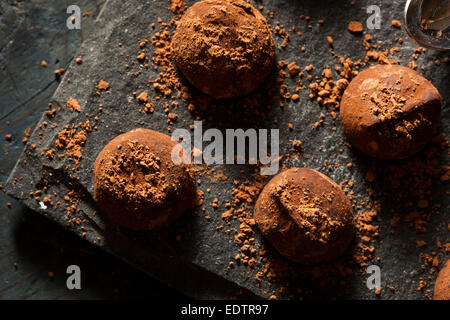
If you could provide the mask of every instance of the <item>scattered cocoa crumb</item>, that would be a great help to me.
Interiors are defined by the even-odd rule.
[[[300,71],[301,71],[299,66],[294,62],[293,62],[288,65],[288,67],[289,73],[291,77],[295,77],[299,75]]]
[[[54,108],[53,109],[45,111],[45,114],[50,118],[54,118],[55,115],[57,110],[58,109]]]
[[[392,26],[397,27],[395,28],[400,28],[402,24],[401,23],[399,20],[394,20],[396,19],[392,20]]]
[[[77,164],[82,157],[82,153],[81,151],[87,139],[87,134],[92,131],[89,119],[84,123],[78,123],[80,124],[70,126],[68,125],[61,131],[58,134],[56,142],[56,146],[58,150],[62,150],[63,152],[62,156],[67,156],[69,160],[73,161]]]
[[[178,117],[178,115],[174,113],[170,113],[169,112],[168,117],[171,121],[176,121]]]
[[[170,4],[171,2],[171,6],[170,10],[175,14],[182,14],[187,9],[187,5],[185,1],[186,0],[169,0]]]
[[[54,73],[55,77],[59,78],[57,77],[59,77],[64,73],[65,69],[64,68],[61,68],[54,70]]]
[[[328,43],[330,46],[331,47],[333,47],[333,38],[331,36],[327,36],[326,39]]]
[[[148,101],[148,93],[145,91],[141,92],[137,98],[138,101],[143,103],[147,103]]]
[[[109,83],[103,80],[100,80],[96,87],[97,89],[102,90],[108,90],[109,87]]]
[[[348,30],[352,33],[361,33],[363,30],[363,26],[361,22],[355,21],[351,21],[348,25]]]
[[[78,111],[76,112],[81,112],[81,108],[78,102],[74,98],[70,98],[66,103],[66,104],[68,108],[71,112]]]
[[[300,151],[301,149],[302,142],[300,140],[296,140],[293,142],[293,146],[295,150]]]

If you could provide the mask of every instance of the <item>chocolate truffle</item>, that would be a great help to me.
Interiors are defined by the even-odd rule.
[[[175,165],[172,160],[171,155],[172,149],[178,143],[166,135],[149,129],[136,129],[118,136],[108,143],[103,149],[96,160],[94,168],[94,198],[102,212],[110,218],[114,223],[136,230],[149,230],[167,225],[180,215],[187,209],[194,207],[196,191],[195,183],[190,166],[185,164]]]
[[[434,300],[450,300],[450,260],[447,260],[446,264],[444,266],[439,273],[437,278],[436,281],[434,289]]]
[[[293,261],[303,264],[314,264],[331,260],[343,254],[353,238],[354,234],[354,220],[352,207],[347,197],[337,184],[328,177],[317,171],[306,168],[293,168],[278,174],[265,186],[256,203],[254,213],[255,220],[262,233],[282,255]]]
[[[266,20],[259,11],[246,2],[239,0],[205,0],[197,2],[187,10],[178,23],[172,41],[172,51],[177,65],[188,80],[197,88],[213,98],[220,99],[239,97],[244,96],[259,87],[272,70],[275,56],[275,46],[271,30]]]
[[[379,65],[367,69],[358,74],[351,82],[343,94],[340,106],[340,117],[345,133],[353,145],[362,152],[370,156],[380,159],[401,159],[409,157],[422,149],[436,132],[441,110],[441,98],[436,88],[420,74],[409,68],[396,65]]]

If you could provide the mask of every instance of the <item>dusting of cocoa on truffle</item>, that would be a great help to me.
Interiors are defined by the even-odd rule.
[[[244,96],[257,88],[265,79],[272,69],[275,55],[275,46],[271,30],[265,18],[252,5],[240,0],[205,0],[196,3],[189,8],[178,23],[172,41],[172,49],[176,63],[188,80],[197,88],[214,98],[220,99]]]
[[[439,274],[436,280],[434,291],[434,300],[450,300],[450,260],[448,260],[439,273]]]
[[[316,171],[305,168],[292,168],[277,175],[265,186],[256,203],[254,215],[256,222],[261,231],[271,242],[276,249],[283,255],[294,261],[304,264],[313,264],[331,260],[342,254],[347,248],[354,235],[353,216],[353,210],[348,199],[339,187],[331,179]]]
[[[148,129],[137,129],[121,135],[112,140],[101,152],[96,161],[94,171],[94,197],[99,207],[113,222],[135,230],[147,230],[165,226],[183,213],[187,209],[193,208],[197,201],[194,179],[188,165],[175,165],[171,158],[172,149],[177,143],[164,134]]]
[[[365,70],[355,77],[347,88],[342,98],[340,111],[342,125],[347,136],[354,146],[366,154],[381,159],[401,159],[406,158],[420,151],[428,142],[436,132],[441,110],[441,98],[437,90],[431,83],[416,72],[406,67],[394,65],[379,65]]]

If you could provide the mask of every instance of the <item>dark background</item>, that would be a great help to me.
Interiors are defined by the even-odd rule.
[[[74,299],[149,298],[183,298],[183,295],[97,248],[32,211],[0,192],[0,299]],[[50,1],[38,0],[17,1],[1,0],[0,6],[0,184],[4,184],[10,172],[24,147],[23,141],[25,129],[34,127],[59,84],[53,73],[55,69],[67,67],[76,54],[78,48],[83,40],[95,26],[94,22],[105,0],[77,0],[76,4],[85,12],[90,13],[82,18],[82,30],[68,30],[66,26],[66,9],[73,1],[57,0]],[[66,290],[66,267],[72,264],[80,265],[82,273],[82,290]],[[6,133],[13,136],[11,143],[5,140]],[[42,59],[48,63],[46,68],[41,66]],[[49,272],[54,274],[53,278],[49,277]]]

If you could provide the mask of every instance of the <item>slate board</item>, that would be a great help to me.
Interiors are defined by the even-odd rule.
[[[165,0],[143,1],[126,1],[113,0],[107,2],[99,20],[97,30],[86,39],[77,55],[84,57],[81,65],[72,64],[65,74],[52,100],[54,106],[61,106],[53,122],[59,123],[57,130],[37,126],[6,185],[6,191],[32,209],[48,217],[80,236],[82,231],[86,232],[84,238],[159,279],[196,298],[265,298],[280,285],[275,281],[270,287],[265,280],[259,285],[253,278],[261,268],[260,264],[253,270],[239,264],[227,270],[228,262],[239,252],[232,236],[217,231],[216,226],[224,224],[221,218],[226,200],[232,200],[233,179],[242,180],[251,173],[251,168],[244,166],[211,166],[224,172],[228,179],[220,184],[202,178],[201,191],[211,187],[211,193],[205,193],[204,207],[206,211],[201,214],[188,213],[168,229],[157,232],[134,232],[113,226],[94,212],[92,170],[96,156],[108,141],[119,134],[137,127],[145,127],[167,133],[167,116],[158,106],[152,115],[141,114],[132,93],[146,87],[148,80],[157,78],[157,72],[143,68],[140,77],[132,74],[140,68],[135,58],[139,50],[138,41],[154,33],[150,27],[160,17],[167,23],[173,17]],[[275,19],[269,21],[273,27],[278,20],[289,29],[294,24],[303,35],[298,38],[293,36],[288,47],[277,51],[277,60],[295,61],[302,67],[312,63],[318,69],[315,74],[319,75],[323,65],[335,66],[336,61],[330,53],[325,37],[332,34],[336,53],[347,54],[354,60],[364,57],[365,51],[355,37],[345,30],[349,21],[358,20],[363,22],[367,19],[366,6],[377,3],[382,11],[382,29],[370,31],[372,42],[388,47],[395,37],[404,37],[405,43],[400,47],[405,56],[402,64],[408,63],[415,47],[403,30],[394,29],[389,25],[392,18],[401,19],[403,4],[389,1],[360,1],[351,6],[346,2],[318,0],[312,1],[272,0],[263,2],[265,8],[275,12]],[[323,172],[338,182],[348,179],[356,181],[353,190],[357,199],[367,198],[366,186],[361,183],[369,165],[385,165],[339,143],[345,136],[337,119],[335,132],[330,125],[311,131],[311,125],[327,110],[308,98],[307,91],[302,91],[299,102],[289,102],[283,110],[278,107],[279,101],[273,101],[273,108],[261,119],[255,120],[255,127],[280,128],[280,154],[291,152],[290,139],[301,139],[305,156],[285,162],[286,167],[306,166]],[[382,210],[379,220],[381,241],[374,242],[382,273],[383,297],[389,299],[406,299],[423,298],[423,294],[417,294],[420,261],[415,232],[406,226],[399,227],[395,236],[390,234],[391,209],[399,205],[384,185],[382,179],[377,179],[371,187],[383,194],[381,198]],[[98,129],[89,134],[77,172],[66,169],[67,159],[49,161],[40,155],[43,148],[54,148],[57,133],[65,125],[91,119],[99,114]],[[69,223],[63,209],[44,209],[29,195],[44,178],[53,186],[48,190],[64,195],[73,188],[82,200],[79,205],[81,216],[89,221],[82,230]],[[375,295],[365,287],[365,279],[356,271],[346,281],[345,286],[324,288],[312,280],[292,284],[292,288],[302,287],[308,294],[307,298],[371,299]],[[444,101],[440,130],[448,136],[449,132],[445,125],[449,116],[449,64],[435,66],[434,61],[446,55],[430,51],[420,57],[416,64],[426,66],[424,76],[432,81],[442,94]],[[428,226],[429,232],[419,238],[431,243],[448,241],[448,186],[436,181],[433,185],[434,198],[441,206],[441,215],[431,217]],[[182,100],[175,111],[180,117],[174,128],[187,128],[195,121]],[[323,161],[330,158],[341,163],[353,162],[351,172],[342,166],[328,171]],[[83,110],[82,114],[68,112],[65,103],[71,97],[76,98]],[[110,94],[103,92],[98,96],[94,87],[101,78],[110,83]],[[306,23],[298,18],[301,14],[312,17],[314,26],[309,32]],[[251,126],[236,115],[235,127]],[[130,68],[126,70],[124,59],[120,52],[130,55]],[[220,208],[216,211],[209,205],[217,196]],[[257,246],[265,240],[256,231],[255,239]],[[443,151],[441,163],[448,163],[448,154]],[[395,285],[395,294],[385,289],[387,285]],[[325,19],[324,26],[317,25],[317,19]],[[294,130],[288,131],[288,123],[294,123]],[[307,52],[301,53],[298,46],[304,46]],[[102,114],[98,110],[98,104],[104,105]],[[238,221],[232,221],[232,226],[238,229]],[[40,122],[50,121],[44,114]],[[281,45],[282,39],[276,37],[277,44]],[[31,149],[31,144],[37,144],[36,150]],[[148,45],[149,57],[153,49]],[[302,267],[298,265],[298,272],[302,274]],[[209,215],[211,220],[206,220],[203,215]],[[176,240],[176,235],[181,235],[181,241]]]

